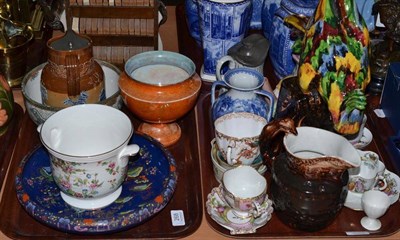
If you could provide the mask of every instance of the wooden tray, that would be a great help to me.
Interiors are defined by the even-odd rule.
[[[0,138],[0,189],[3,184],[4,179],[9,165],[18,135],[23,115],[23,110],[21,106],[14,102],[14,114],[12,118],[11,122],[6,132]]]
[[[333,223],[325,229],[315,232],[305,232],[292,229],[287,226],[274,214],[269,222],[264,226],[258,229],[255,234],[239,235],[235,235],[235,237],[244,238],[258,238],[307,237],[311,236],[318,237],[347,237],[351,236],[374,237],[385,236],[393,234],[400,229],[400,219],[398,215],[400,211],[400,201],[391,206],[388,212],[380,219],[382,222],[382,228],[375,232],[368,232],[360,225],[360,219],[366,215],[362,212],[352,210],[344,207]],[[210,110],[210,94],[204,94],[199,101],[197,112],[197,120],[199,132],[199,144],[202,146],[200,151],[201,157],[203,188],[203,201],[207,202],[207,197],[213,188],[218,186],[219,184],[215,178],[210,154],[211,148],[210,142],[214,137],[213,125],[211,123]],[[386,159],[389,159],[382,142],[378,139],[374,139],[370,145],[364,150],[370,150],[379,153],[386,165],[388,170],[398,174],[393,168],[393,164]],[[204,209],[205,213],[206,219],[210,227],[219,233],[226,236],[230,237],[229,231],[215,222]],[[373,136],[377,136],[376,129],[370,129],[370,121],[368,121],[367,126],[373,134]],[[270,173],[265,173],[268,183],[270,182]]]
[[[0,219],[0,230],[9,237],[15,239],[79,239],[83,238],[88,239],[92,238],[97,239],[101,238],[106,239],[149,238],[179,238],[187,236],[191,234],[200,226],[202,219],[202,205],[199,157],[197,146],[197,140],[195,124],[195,115],[193,110],[178,122],[182,129],[182,136],[178,143],[168,148],[175,158],[178,168],[178,181],[176,189],[171,200],[164,209],[149,220],[142,224],[125,231],[104,235],[78,235],[65,233],[42,224],[38,222],[25,212],[16,198],[14,181],[16,174],[15,170],[23,158],[40,142],[36,127],[27,114],[23,116],[22,126],[15,150],[15,153],[11,160],[10,169],[3,192],[3,194],[0,205],[0,211],[2,216]],[[171,215],[171,210],[183,210],[186,226],[172,226]],[[137,128],[139,121],[132,117],[130,113],[126,113],[131,117],[133,124]]]

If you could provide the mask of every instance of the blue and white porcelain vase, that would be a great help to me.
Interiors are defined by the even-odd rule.
[[[198,7],[197,0],[185,0],[184,4],[185,10],[185,14],[187,22],[189,33],[195,40],[199,47],[200,46],[201,46],[200,25],[199,20]]]
[[[223,76],[222,81],[215,81],[212,86],[211,93],[211,97],[212,115],[213,121],[226,114],[234,112],[247,112],[255,114],[265,118],[268,123],[271,119],[273,114],[273,107],[275,102],[275,98],[273,94],[267,91],[261,89],[264,83],[264,76],[256,70],[247,68],[235,68],[227,71]],[[216,92],[218,87],[222,87],[226,91],[219,91],[218,97],[216,97]]]
[[[276,76],[281,79],[289,75],[293,74],[297,64],[293,58],[292,47],[296,39],[291,39],[291,27],[283,22],[285,18],[291,15],[300,15],[308,18],[313,16],[315,9],[318,4],[319,0],[282,0],[279,8],[275,12],[273,17],[271,29],[270,28],[268,40],[269,39],[271,43],[269,52],[272,65]],[[268,25],[263,25],[264,31],[265,33],[270,26]]]
[[[250,25],[250,29],[259,30],[263,29],[262,28],[262,13],[264,2],[268,1],[270,0],[252,0],[253,7],[252,8],[252,15]]]
[[[197,0],[199,16],[201,37],[204,56],[204,60],[201,72],[201,79],[208,81],[215,81],[216,66],[217,60],[226,55],[228,50],[233,46],[241,41],[247,33],[250,27],[250,22],[252,14],[252,0]]]
[[[276,11],[280,6],[280,4],[281,0],[264,0],[262,7],[261,20],[262,24],[262,28],[264,36],[269,40],[271,39],[270,33],[272,26],[273,18]]]

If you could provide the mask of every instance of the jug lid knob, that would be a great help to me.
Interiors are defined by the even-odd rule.
[[[56,50],[65,51],[72,50],[76,50],[88,47],[91,43],[89,39],[81,36],[74,31],[72,30],[67,30],[64,36],[50,44],[50,47]]]
[[[245,38],[240,42],[231,47],[228,51],[228,55],[229,55],[242,65],[250,67],[255,67],[259,66],[264,63],[269,50],[270,44],[268,40],[260,34],[256,33],[252,34]]]

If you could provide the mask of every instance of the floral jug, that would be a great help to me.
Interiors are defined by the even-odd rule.
[[[41,91],[43,103],[50,106],[63,108],[78,104],[91,103],[96,103],[105,99],[105,80],[104,73],[99,63],[93,58],[92,45],[91,39],[85,36],[76,34],[73,30],[68,30],[64,36],[57,36],[51,39],[47,42],[48,58],[48,62],[44,67],[41,76]]]
[[[327,105],[332,121],[334,131],[350,139],[354,138],[359,132],[367,102],[365,94],[366,87],[370,81],[369,52],[369,46],[370,42],[368,30],[363,19],[357,10],[355,0],[320,0],[319,4],[315,12],[314,17],[303,30],[305,35],[302,41],[298,70],[298,81],[301,91],[306,94],[318,92]],[[292,16],[284,20],[301,29],[300,21]]]

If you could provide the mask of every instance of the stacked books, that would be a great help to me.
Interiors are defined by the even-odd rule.
[[[81,34],[85,34],[92,38],[93,42],[93,53],[95,58],[109,62],[119,66],[123,65],[128,59],[134,55],[145,51],[156,50],[158,47],[158,20],[158,6],[156,0],[70,0],[70,4],[72,19],[72,29]]]

